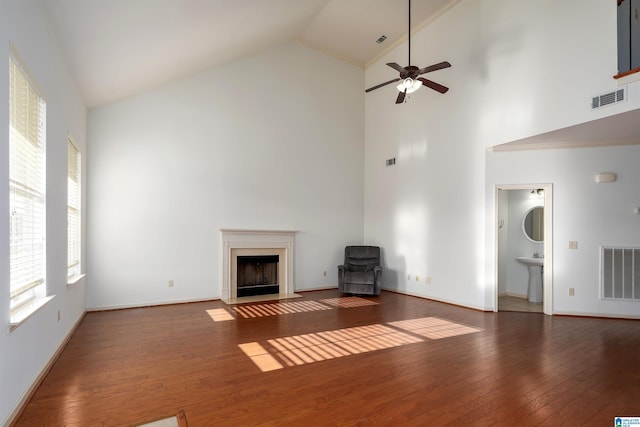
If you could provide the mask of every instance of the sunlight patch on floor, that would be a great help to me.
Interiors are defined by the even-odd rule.
[[[255,364],[263,372],[328,360],[363,353],[423,342],[425,338],[433,340],[478,332],[481,330],[453,322],[433,317],[422,318],[334,330],[270,339],[262,343],[254,342],[240,344],[239,347]]]
[[[264,344],[255,342],[238,345],[249,358],[264,372],[272,370],[301,365],[367,352],[423,341],[419,338],[380,324],[365,326],[286,337],[267,340]]]
[[[214,309],[206,310],[206,311],[212,319],[212,320],[216,322],[221,321],[235,320],[233,316],[226,310],[222,308],[218,309]]]
[[[378,301],[373,301],[366,299],[358,297],[344,297],[340,298],[323,299],[319,301],[329,305],[341,308],[346,308],[367,306],[374,305],[379,305]]]
[[[262,345],[257,342],[250,342],[252,343],[239,344],[240,349],[255,363],[262,372],[266,372],[283,368],[283,367]]]
[[[417,335],[432,339],[440,339],[478,332],[481,330],[435,317],[428,317],[426,318],[412,319],[403,321],[389,322],[389,325],[402,329]]]
[[[315,301],[296,301],[294,302],[283,302],[264,304],[256,304],[237,306],[233,307],[234,312],[244,318],[250,318],[272,316],[296,313],[307,312],[332,309],[332,308]]]
[[[216,322],[222,321],[235,320],[234,314],[245,319],[300,313],[347,308],[351,308],[378,305],[379,302],[353,296],[349,297],[343,297],[326,299],[318,301],[294,301],[259,304],[236,305],[231,308],[231,312],[224,308],[206,310],[210,317]]]

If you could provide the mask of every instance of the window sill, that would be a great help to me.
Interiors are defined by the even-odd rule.
[[[639,73],[640,73],[640,67],[623,72],[619,73],[613,76],[614,79],[619,79],[632,75]]]
[[[43,307],[55,297],[55,295],[51,295],[46,297],[37,299],[32,302],[19,310],[14,314],[10,317],[9,327],[10,331],[12,331],[19,326],[30,317]]]
[[[82,279],[86,277],[86,274],[84,273],[81,274],[68,279],[67,283],[67,287],[75,285],[81,281]]]

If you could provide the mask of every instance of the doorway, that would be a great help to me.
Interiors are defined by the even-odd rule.
[[[495,311],[519,311],[552,314],[552,264],[553,260],[552,229],[552,193],[553,189],[551,184],[524,184],[522,185],[500,185],[495,187],[495,231],[496,252],[495,273]]]

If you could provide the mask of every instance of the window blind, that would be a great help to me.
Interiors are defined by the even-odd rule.
[[[37,297],[46,293],[45,284],[45,146],[46,124],[46,103],[15,58],[10,57],[10,125],[9,148],[10,246],[10,309],[12,314],[17,310]]]
[[[70,138],[68,141],[68,192],[67,196],[68,208],[68,213],[67,217],[68,221],[68,278],[72,278],[81,274],[80,256],[81,250],[81,189],[81,154]]]

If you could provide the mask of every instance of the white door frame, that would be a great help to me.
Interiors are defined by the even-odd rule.
[[[498,246],[499,242],[498,233],[499,212],[498,195],[498,190],[525,190],[544,189],[544,236],[543,249],[544,257],[543,280],[543,311],[545,315],[553,315],[553,202],[553,185],[549,183],[546,184],[512,184],[496,185],[494,189],[494,272],[494,311],[498,312],[498,274],[499,270],[498,265],[499,260],[498,255]]]

